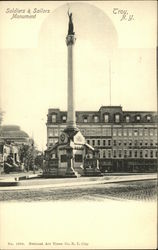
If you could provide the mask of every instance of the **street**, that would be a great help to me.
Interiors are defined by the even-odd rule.
[[[157,180],[143,180],[139,181],[134,181],[115,183],[97,184],[77,186],[61,187],[44,187],[46,188],[38,187],[40,188],[25,190],[27,189],[17,190],[0,190],[0,201],[21,201],[25,202],[40,201],[80,201],[80,200],[84,201],[88,200],[89,201],[103,201],[108,199],[113,200],[135,200],[152,201],[156,200],[157,184]]]

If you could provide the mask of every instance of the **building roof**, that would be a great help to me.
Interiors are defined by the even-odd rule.
[[[121,106],[101,106],[99,110],[93,111],[76,111],[76,121],[77,123],[81,123],[85,122],[84,119],[87,119],[86,123],[94,123],[94,121],[100,123],[104,123],[105,121],[105,115],[108,115],[109,118],[108,123],[114,123],[115,121],[115,116],[118,115],[120,116],[119,121],[119,123],[126,123],[127,121],[126,118],[129,117],[129,121],[127,122],[133,123],[153,123],[157,122],[157,115],[156,111],[124,111]],[[53,121],[53,123],[62,123],[66,122],[66,121],[65,117],[63,120],[63,117],[67,116],[67,111],[60,111],[60,109],[49,109],[48,111],[47,120],[47,124],[52,124],[52,115],[56,114],[56,122]],[[140,119],[137,119],[138,116],[140,116]]]
[[[28,134],[20,129],[20,126],[14,125],[3,125],[1,128],[1,136],[2,138],[8,140],[6,139],[11,140],[22,139],[26,140],[24,139],[29,139],[29,138]]]

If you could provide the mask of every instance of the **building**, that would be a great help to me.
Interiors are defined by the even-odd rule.
[[[3,165],[7,160],[8,156],[12,156],[14,164],[16,164],[18,161],[19,163],[19,149],[22,144],[30,144],[30,139],[27,133],[21,130],[19,126],[15,125],[2,125],[0,129],[0,165],[2,169],[4,165]]]
[[[146,111],[123,111],[122,106],[103,106],[97,111],[76,111],[76,122],[78,127],[88,143],[94,148],[99,150],[99,167],[102,172],[151,172],[156,171],[157,165],[158,148],[157,137],[157,116],[156,112]],[[66,127],[67,115],[67,111],[60,111],[60,109],[49,109],[47,117],[47,147],[48,149],[53,146],[57,142],[60,135]]]
[[[27,133],[21,130],[19,126],[15,125],[4,125],[2,126],[1,127],[0,135],[0,139],[3,143],[3,141],[8,142],[13,142],[17,144],[21,144],[24,143],[22,144],[28,143],[29,139],[29,137]]]

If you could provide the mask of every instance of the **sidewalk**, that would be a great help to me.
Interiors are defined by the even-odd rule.
[[[37,179],[29,179],[18,181],[16,181],[12,182],[12,187],[10,180],[7,184],[8,179],[4,182],[4,180],[0,180],[0,190],[14,190],[31,189],[52,188],[61,188],[75,186],[89,185],[102,184],[114,183],[123,182],[135,181],[148,180],[157,180],[157,175],[155,172],[154,174],[128,175],[118,176],[113,176],[93,177],[89,177],[71,178],[65,179],[67,178],[61,179],[45,179],[41,178]]]

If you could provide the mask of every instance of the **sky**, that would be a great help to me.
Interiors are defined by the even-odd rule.
[[[76,43],[74,49],[74,66],[76,110],[99,110],[100,106],[105,105],[121,105],[124,110],[132,110],[152,111],[156,110],[156,13],[156,1],[125,1],[69,2],[35,1],[5,2],[1,1],[0,6],[0,64],[1,72],[0,77],[1,109],[5,112],[3,124],[13,124],[18,125],[31,136],[33,137],[38,148],[42,150],[46,148],[46,123],[48,108],[58,108],[62,110],[67,110],[67,48],[65,40],[67,34],[68,22],[67,11],[69,7],[73,14],[73,19],[76,38]],[[31,19],[27,18],[12,18],[14,12],[22,10],[26,15],[29,9],[33,15],[35,10],[41,13],[36,13],[36,17]],[[111,103],[110,100],[110,75],[111,77]],[[126,13],[126,19],[123,18]]]

